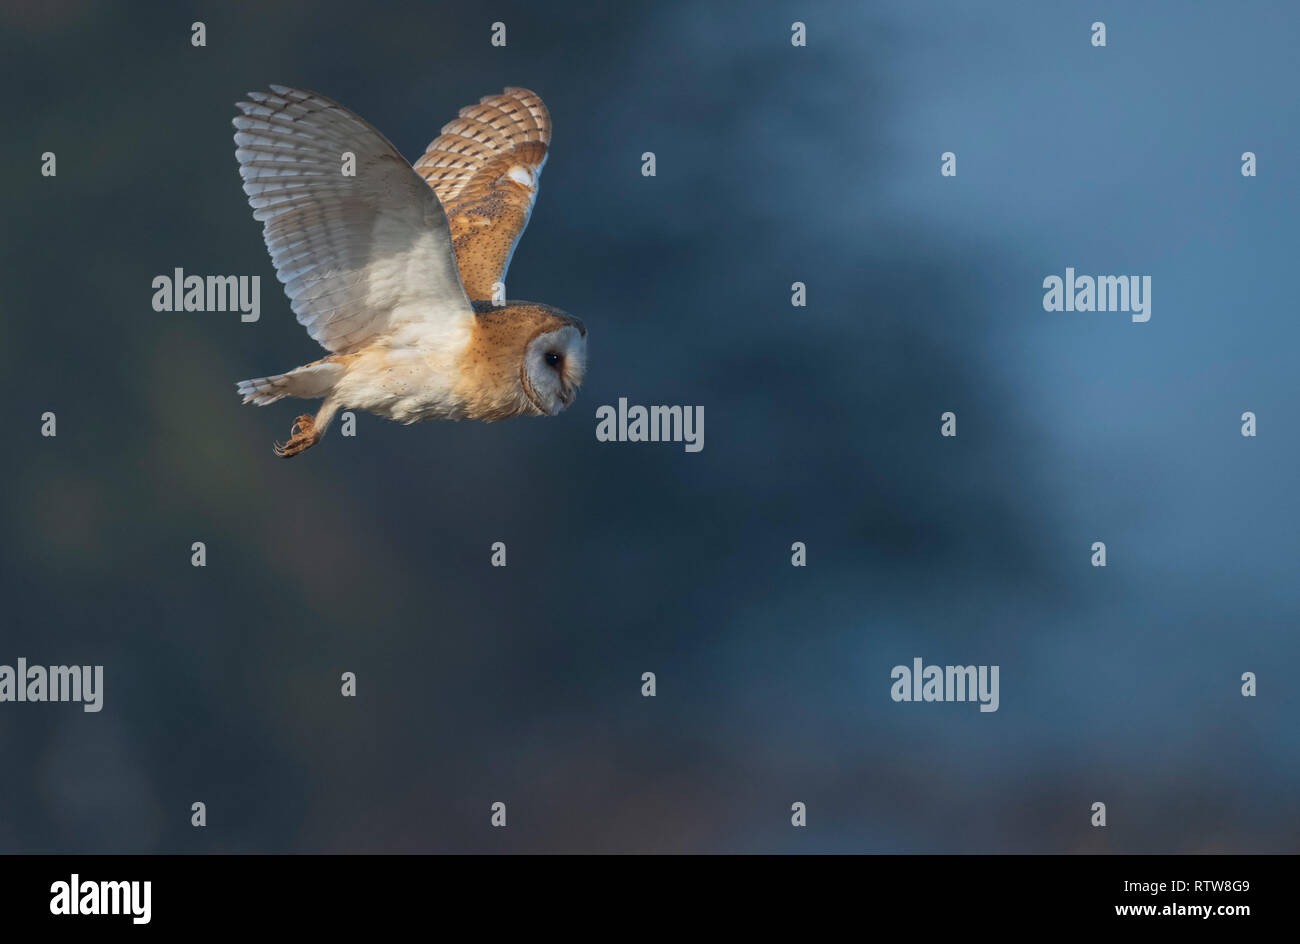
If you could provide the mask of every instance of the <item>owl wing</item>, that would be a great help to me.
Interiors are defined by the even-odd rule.
[[[446,125],[413,167],[436,192],[448,217],[462,282],[470,300],[492,300],[495,284],[504,280],[514,249],[527,224],[539,189],[540,174],[547,158],[551,134],[550,114],[539,96],[525,88],[506,88],[502,94],[483,97],[478,104],[461,109],[458,118]]]
[[[264,241],[298,320],[315,340],[331,352],[346,353],[362,347],[378,334],[403,331],[438,332],[473,323],[473,311],[460,282],[446,217],[434,194],[387,139],[357,115],[322,95],[273,85],[270,92],[253,92],[236,106],[244,113],[234,118],[237,161],[254,217],[264,223]],[[355,176],[345,175],[345,153],[355,154]]]

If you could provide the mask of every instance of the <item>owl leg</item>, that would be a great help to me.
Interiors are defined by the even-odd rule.
[[[316,429],[315,418],[310,413],[298,416],[291,430],[291,437],[286,443],[274,445],[274,451],[277,456],[286,458],[295,456],[316,444],[320,438],[320,434]]]
[[[338,408],[338,404],[331,399],[327,399],[314,418],[311,414],[299,415],[292,428],[290,440],[283,444],[275,443],[274,450],[277,456],[286,458],[295,456],[318,443],[324,434]]]

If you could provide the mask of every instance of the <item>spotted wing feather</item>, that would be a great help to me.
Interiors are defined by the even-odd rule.
[[[551,135],[550,115],[540,97],[525,88],[506,88],[502,94],[484,97],[478,104],[461,109],[458,118],[447,124],[414,166],[416,171],[432,187],[447,214],[462,282],[470,300],[491,300],[504,281],[516,244],[526,227],[537,196],[541,171],[546,161]]]

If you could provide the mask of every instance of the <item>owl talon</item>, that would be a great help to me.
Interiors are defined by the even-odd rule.
[[[314,417],[308,414],[298,416],[291,430],[291,439],[285,443],[276,443],[273,448],[276,456],[284,458],[292,457],[316,444],[319,440],[320,436],[315,429]]]

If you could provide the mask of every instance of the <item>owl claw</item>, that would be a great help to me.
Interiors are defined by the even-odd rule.
[[[284,458],[292,457],[304,451],[319,442],[320,436],[315,429],[314,417],[308,414],[298,416],[291,430],[291,438],[287,443],[274,443],[274,452],[276,456]]]

